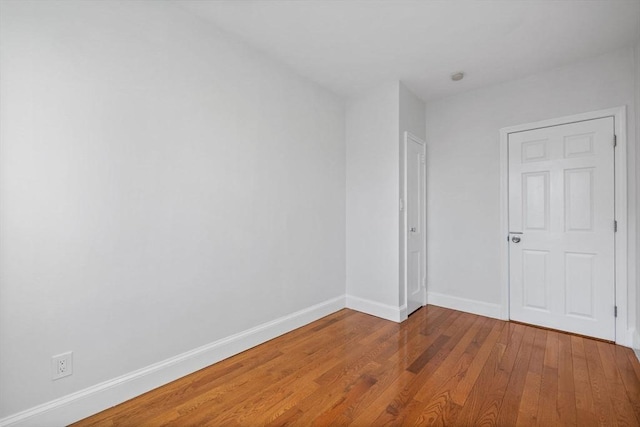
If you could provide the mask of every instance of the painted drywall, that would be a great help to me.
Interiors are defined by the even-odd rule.
[[[347,255],[346,278],[347,306],[395,321],[401,321],[406,317],[405,300],[402,253],[404,226],[399,209],[399,200],[403,190],[401,186],[404,132],[408,131],[424,139],[425,119],[425,104],[399,81],[392,81],[369,90],[366,94],[348,101],[346,116],[346,155]]]
[[[345,210],[344,101],[255,51],[212,29],[210,24],[164,2],[119,2],[1,1],[1,57],[0,234],[0,418],[139,369],[344,294],[345,272]],[[74,375],[57,381],[51,381],[51,355],[74,351]]]
[[[404,143],[404,133],[408,132],[424,140],[426,127],[425,114],[425,103],[412,92],[401,82],[399,85],[399,145],[400,153],[399,157],[400,165],[399,177],[400,195],[404,194],[404,160],[405,156]],[[406,304],[406,292],[404,284],[404,262],[405,262],[403,250],[405,242],[406,232],[406,227],[404,219],[404,215],[400,215],[399,228],[400,261],[399,278],[399,302],[400,306]]]
[[[346,112],[346,295],[366,301],[397,309],[399,298],[398,268],[399,264],[398,230],[399,224],[399,187],[398,183],[399,165],[398,135],[399,123],[399,82],[393,81],[375,88],[362,97],[348,101]]]
[[[640,172],[637,170],[640,165],[640,39],[635,46],[635,94],[636,130],[636,212],[636,231],[637,235],[636,244],[636,256],[640,255],[640,194]],[[636,318],[634,340],[634,347],[640,350],[640,274],[639,272],[640,266],[636,265],[636,296],[637,300],[636,305]],[[635,353],[640,355],[638,352]]]
[[[399,118],[400,122],[400,132],[399,136],[402,141],[404,141],[404,133],[406,130],[419,138],[424,140],[426,136],[425,102],[410,90],[401,82],[399,85],[399,97],[400,101],[399,108],[400,114]]]
[[[426,138],[429,152],[427,163],[428,187],[428,287],[430,302],[432,293],[452,304],[477,305],[487,312],[499,313],[501,298],[500,246],[504,237],[500,233],[499,128],[585,112],[626,105],[628,109],[628,188],[629,304],[633,306],[636,299],[635,287],[636,233],[635,207],[637,202],[635,171],[636,149],[634,95],[634,56],[632,47],[568,66],[507,83],[428,103],[426,110]],[[629,307],[629,323],[635,324],[635,307]],[[469,72],[465,78],[474,78]]]

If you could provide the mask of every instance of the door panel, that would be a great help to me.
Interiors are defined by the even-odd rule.
[[[549,221],[549,173],[547,171],[533,173],[523,174],[522,183],[524,227],[527,230],[547,230]]]
[[[406,238],[405,257],[406,266],[405,277],[406,282],[407,314],[411,313],[426,303],[426,289],[425,285],[426,275],[426,237],[425,233],[426,217],[426,177],[425,158],[426,144],[406,133],[405,138],[405,198],[406,202],[405,213]]]
[[[524,300],[523,307],[539,310],[549,311],[548,302],[548,292],[549,288],[548,283],[549,274],[548,270],[549,264],[549,252],[537,250],[522,250],[522,268],[523,272],[522,276],[524,296]]]
[[[509,199],[510,315],[511,319],[610,340],[615,339],[614,212],[614,175],[613,118],[603,118],[509,134]]]
[[[584,169],[578,169],[566,170],[564,179],[565,185],[565,231],[593,231],[593,216],[594,212],[592,191],[593,187],[593,168],[588,168]]]
[[[596,255],[585,253],[565,253],[565,275],[567,294],[572,297],[566,299],[566,314],[574,316],[578,316],[590,319],[594,319],[593,295],[594,291],[593,283],[594,263]]]

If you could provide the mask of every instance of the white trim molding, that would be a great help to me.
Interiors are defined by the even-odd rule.
[[[496,304],[459,297],[433,292],[428,292],[428,304],[456,310],[478,315],[494,318],[502,320],[502,308],[500,304]]]
[[[398,307],[381,303],[371,300],[361,298],[349,295],[346,295],[346,307],[354,310],[399,323],[407,319],[407,309],[406,305]]]
[[[616,321],[616,344],[632,347],[631,335],[628,325],[629,314],[628,295],[628,250],[627,245],[628,233],[627,210],[628,206],[627,185],[627,143],[626,106],[596,111],[514,126],[500,129],[500,239],[503,243],[500,250],[501,266],[501,319],[509,320],[509,255],[506,240],[509,231],[508,226],[508,135],[512,133],[607,117],[614,117],[614,131],[617,138],[617,144],[615,152],[615,214],[618,227],[615,240],[615,274],[616,278],[615,291],[618,314]]]
[[[65,426],[135,397],[260,344],[345,308],[345,296],[343,295],[323,302],[230,336],[124,375],[4,418],[0,420],[0,427],[22,427],[39,425],[54,426]]]

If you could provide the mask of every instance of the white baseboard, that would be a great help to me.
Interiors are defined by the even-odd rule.
[[[346,307],[358,311],[378,317],[400,323],[407,318],[407,306],[397,307],[358,297],[347,295],[346,298]]]
[[[241,352],[335,312],[345,307],[345,296],[340,296],[293,313],[176,356],[127,374],[4,418],[0,420],[0,427],[65,426],[123,402]]]
[[[432,292],[428,292],[428,304],[470,313],[498,319],[502,320],[502,308],[500,304],[495,304],[479,301],[453,296]]]
[[[640,333],[637,329],[633,331],[632,348],[639,361],[640,361]]]
[[[628,328],[621,332],[619,332],[616,327],[616,338],[615,340],[616,344],[628,347],[634,349],[640,349],[640,337],[635,329],[636,328]]]

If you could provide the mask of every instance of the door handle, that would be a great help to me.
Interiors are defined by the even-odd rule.
[[[411,227],[410,230],[410,232],[416,232],[416,227]]]
[[[516,235],[511,237],[511,241],[514,243],[518,243],[522,240],[521,239],[518,235],[522,235],[524,233],[522,232],[515,232],[509,231],[510,236],[515,234]],[[507,241],[509,241],[509,235],[507,238]]]

